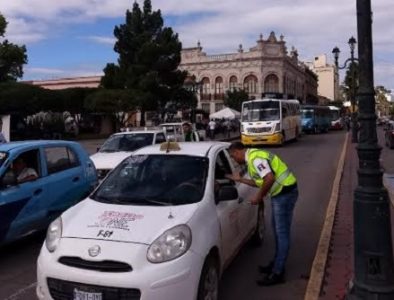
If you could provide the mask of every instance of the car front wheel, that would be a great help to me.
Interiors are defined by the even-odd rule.
[[[219,273],[218,264],[214,256],[210,255],[207,258],[204,264],[201,275],[198,290],[198,295],[197,300],[218,300],[219,282]]]

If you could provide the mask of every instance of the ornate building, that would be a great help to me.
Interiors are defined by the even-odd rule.
[[[226,90],[243,89],[248,93],[250,98],[260,98],[265,94],[282,94],[284,98],[292,99],[296,98],[303,103],[317,103],[317,76],[302,63],[298,59],[298,52],[293,48],[288,55],[283,35],[278,41],[273,31],[265,41],[261,34],[256,46],[245,52],[240,44],[237,53],[214,55],[207,55],[202,49],[200,42],[195,48],[186,48],[182,50],[180,69],[185,70],[201,85],[198,107],[210,113],[223,109]]]

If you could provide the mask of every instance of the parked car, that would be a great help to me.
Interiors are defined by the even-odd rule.
[[[0,245],[16,240],[32,232],[44,229],[65,210],[85,198],[93,190],[97,183],[97,174],[93,163],[84,149],[77,142],[59,141],[41,141],[12,142],[0,145]]]
[[[220,142],[182,143],[167,142],[160,145],[153,145],[136,151],[109,174],[91,196],[66,212],[51,224],[37,262],[37,294],[39,299],[61,299],[82,299],[138,299],[142,300],[207,299],[217,299],[219,279],[224,270],[247,240],[251,237],[257,244],[262,242],[264,231],[264,207],[251,205],[245,201],[255,192],[254,188],[225,179],[225,175],[237,170],[227,151],[229,144]]]
[[[142,130],[140,131],[129,131],[117,133],[110,136],[98,150],[96,154],[91,155],[91,158],[94,163],[97,170],[99,179],[102,180],[108,173],[111,170],[118,165],[121,161],[127,157],[134,151],[142,147],[149,145],[161,143],[167,140],[162,130]]]
[[[385,126],[385,142],[386,146],[393,150],[394,146],[394,121],[388,121]]]
[[[166,135],[167,139],[174,141],[181,142],[185,141],[184,140],[184,133],[183,128],[182,126],[183,122],[176,122],[172,123],[163,123],[159,125],[162,128]],[[203,127],[199,126],[198,125],[198,129],[196,129],[196,124],[192,124],[193,130],[194,131],[198,133],[199,141],[207,140],[206,139],[206,131]]]

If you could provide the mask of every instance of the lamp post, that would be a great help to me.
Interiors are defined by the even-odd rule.
[[[353,213],[354,223],[354,276],[351,287],[348,293],[348,299],[377,299],[384,300],[394,299],[394,272],[390,216],[390,203],[387,190],[383,187],[382,178],[382,171],[379,160],[381,148],[377,142],[373,71],[372,38],[372,17],[370,0],[357,0],[357,24],[359,45],[358,49],[359,65],[359,91],[357,96],[359,107],[360,134],[357,149],[359,159],[358,184],[354,193]]]
[[[356,43],[357,43],[356,39],[352,36],[348,42],[350,49],[350,54],[351,54],[350,58],[345,61],[343,66],[338,66],[338,60],[340,51],[338,47],[334,47],[332,51],[335,61],[335,65],[337,69],[343,69],[347,68],[347,64],[350,62],[349,68],[352,67],[351,74],[351,90],[350,88],[352,111],[352,143],[358,143],[358,125],[356,107],[356,101],[355,97],[356,92],[355,85],[356,82],[355,77],[355,69],[354,62],[359,60],[354,57],[354,52]]]

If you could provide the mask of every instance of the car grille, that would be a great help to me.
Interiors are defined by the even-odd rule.
[[[100,179],[100,180],[105,178],[108,173],[110,172],[110,169],[98,169],[97,171],[98,175],[98,179]]]
[[[60,263],[68,266],[82,269],[93,270],[103,272],[128,272],[132,271],[132,267],[129,264],[121,262],[107,260],[101,261],[90,261],[77,257],[70,257],[64,256],[59,259]]]
[[[246,130],[250,133],[260,133],[269,132],[271,131],[271,127],[251,127]]]
[[[48,277],[47,282],[51,297],[55,300],[67,300],[74,299],[74,290],[95,293],[102,293],[102,300],[139,300],[141,296],[140,290],[136,289],[121,288],[100,286],[80,283],[49,278]]]

